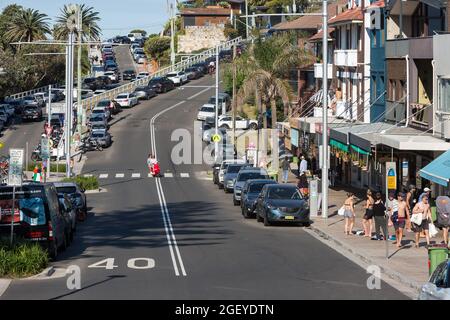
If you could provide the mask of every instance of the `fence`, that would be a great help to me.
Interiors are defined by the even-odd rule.
[[[14,94],[6,97],[6,100],[13,100],[22,98],[38,93],[44,92],[48,92],[49,85],[41,87],[31,90]],[[56,88],[59,86],[54,84],[52,87]]]

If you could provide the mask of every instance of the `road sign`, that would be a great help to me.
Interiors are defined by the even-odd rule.
[[[41,138],[41,157],[43,160],[47,160],[50,156],[50,145],[49,140],[50,139],[42,137],[44,138]]]
[[[212,141],[216,143],[220,142],[221,140],[221,136],[218,134],[216,134],[212,136]]]
[[[389,194],[390,190],[395,192],[397,189],[397,176],[396,163],[394,162],[386,162],[386,194]]]
[[[9,152],[10,159],[8,177],[8,185],[13,186],[21,186],[22,184],[23,169],[24,155],[24,149],[10,149]]]

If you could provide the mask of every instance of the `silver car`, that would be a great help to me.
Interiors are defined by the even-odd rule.
[[[262,168],[246,168],[240,170],[236,178],[235,185],[234,183],[233,204],[236,206],[240,204],[243,186],[245,185],[246,181],[256,179],[261,179],[265,180],[269,178],[268,174],[266,170]]]
[[[450,261],[448,260],[439,265],[430,277],[429,282],[422,286],[419,295],[419,300],[450,300]]]

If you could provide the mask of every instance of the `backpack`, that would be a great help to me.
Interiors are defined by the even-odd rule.
[[[450,198],[446,196],[440,196],[436,199],[436,203],[437,223],[440,225],[445,226],[449,226],[450,224]]]

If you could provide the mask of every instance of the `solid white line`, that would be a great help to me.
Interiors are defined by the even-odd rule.
[[[210,88],[208,89],[212,88],[215,88],[215,86],[209,86],[193,85],[184,85],[183,88]]]
[[[115,178],[123,178],[126,176],[122,173],[117,173],[115,176]]]
[[[189,178],[190,177],[189,173],[181,173],[180,176],[182,178]]]
[[[210,87],[199,92],[188,98],[187,99],[187,100],[191,100],[207,91],[211,89],[211,88],[215,88],[215,86],[211,86],[213,87]]]
[[[99,177],[99,179],[107,179],[109,175],[107,174],[100,174]]]
[[[132,178],[140,178],[141,176],[141,174],[139,173],[133,173],[132,176]]]

